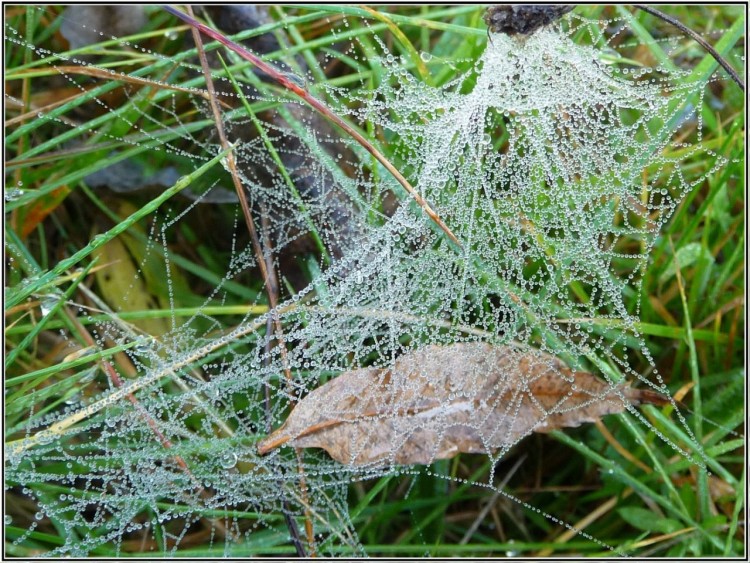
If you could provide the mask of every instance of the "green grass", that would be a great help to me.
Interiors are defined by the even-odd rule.
[[[80,401],[91,404],[113,389],[99,367],[107,359],[123,380],[136,380],[141,370],[162,363],[168,340],[186,323],[217,339],[267,311],[267,299],[258,272],[246,268],[226,277],[237,248],[248,246],[248,237],[235,205],[206,205],[182,218],[163,240],[160,229],[192,204],[175,196],[186,188],[204,189],[227,177],[212,145],[212,121],[196,111],[185,95],[156,84],[161,80],[183,88],[204,87],[194,50],[169,37],[178,24],[153,6],[147,27],[128,39],[152,52],[132,51],[114,40],[68,52],[59,31],[63,16],[57,7],[6,7],[5,89],[21,106],[7,105],[6,120],[29,114],[6,128],[5,445],[19,445],[31,423],[46,427],[47,415],[65,413]],[[744,557],[745,506],[744,373],[745,123],[743,92],[727,78],[712,83],[698,100],[703,132],[687,131],[687,142],[700,144],[698,155],[682,161],[681,175],[696,182],[657,237],[642,276],[641,290],[624,295],[628,312],[638,312],[637,337],[611,318],[596,319],[595,332],[627,346],[628,362],[638,374],[656,370],[672,394],[679,394],[687,424],[683,425],[671,406],[646,408],[605,419],[606,434],[596,426],[529,437],[492,467],[486,456],[463,456],[376,479],[354,479],[347,488],[348,515],[332,512],[312,520],[317,532],[326,534],[324,554],[357,555],[341,531],[346,524],[356,531],[365,554],[376,556],[589,556]],[[418,79],[440,86],[469,69],[485,48],[486,33],[478,6],[415,6],[385,10],[379,18],[361,7],[298,5],[271,9],[275,22],[236,36],[239,40],[282,29],[290,46],[266,57],[276,62],[297,54],[308,64],[313,81],[367,93],[383,78],[377,36]],[[68,528],[60,514],[35,513],[63,493],[82,501],[99,492],[85,483],[86,468],[68,467],[63,456],[35,467],[50,480],[7,484],[6,553],[29,558],[65,544],[84,528]],[[152,546],[106,539],[107,521],[93,531],[91,556],[210,556],[287,555],[293,553],[282,511],[261,514],[237,509],[229,516],[256,528],[238,542],[204,538],[191,528],[187,545],[174,554],[164,529],[154,525]],[[617,47],[626,60],[693,71],[685,80],[703,79],[715,72],[716,62],[662,21],[626,7],[580,6],[574,13],[583,17],[625,18],[635,33]],[[739,69],[744,15],[741,6],[661,7],[703,35]],[[154,170],[173,165],[182,177],[175,185],[125,195],[87,187],[84,177],[127,158]],[[105,53],[96,65],[155,81],[121,95],[121,80],[88,80],[71,72],[63,79],[56,68],[95,53]],[[228,518],[226,510],[195,507],[177,498],[161,498],[154,507],[143,506],[137,520],[155,522],[160,510],[198,514],[202,523]],[[188,366],[179,374],[192,378],[201,365],[223,362],[222,353],[242,355],[264,336],[265,323]],[[281,101],[248,99],[229,113],[257,128],[265,111],[287,112]],[[213,69],[235,90],[254,81],[245,64],[227,56],[225,67]],[[356,124],[395,163],[400,163],[398,140],[388,144],[370,124]],[[198,439],[178,444],[173,452],[193,460],[211,451],[211,444]],[[158,382],[163,393],[180,390],[179,378],[165,370]],[[80,490],[57,485],[55,479],[80,470]],[[313,283],[316,261],[297,261],[298,275]],[[101,328],[110,323],[130,335],[121,342]],[[116,409],[95,412],[91,424],[104,424]],[[9,38],[49,50],[45,57],[13,42]],[[509,477],[501,495],[486,485],[491,474],[495,485]],[[347,26],[334,28],[324,20],[345,15]],[[234,406],[241,411],[253,397],[236,397]],[[39,99],[60,104],[43,110],[33,107]],[[340,45],[355,39],[358,58]],[[482,513],[484,517],[464,543],[460,541]],[[292,97],[271,86],[267,90],[284,101]],[[282,291],[289,298],[295,284],[288,278]],[[388,174],[372,163],[373,178]],[[329,95],[314,83],[309,86],[319,96]],[[106,100],[110,110],[103,111],[95,100]],[[306,517],[294,516],[301,531]],[[262,128],[261,143],[272,146]],[[582,32],[575,40],[592,41]]]

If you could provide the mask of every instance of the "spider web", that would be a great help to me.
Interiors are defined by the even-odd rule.
[[[65,543],[45,549],[45,556],[92,556],[104,547],[119,556],[138,551],[179,556],[290,553],[291,519],[307,551],[323,555],[366,555],[350,500],[352,484],[385,477],[409,479],[423,470],[394,464],[395,452],[422,423],[405,424],[378,461],[358,466],[340,464],[318,450],[297,451],[287,446],[260,457],[255,443],[284,421],[292,406],[320,385],[342,373],[362,367],[392,368],[396,359],[430,345],[482,342],[561,357],[570,367],[596,372],[614,388],[623,378],[667,394],[658,369],[646,377],[632,369],[627,353],[640,353],[655,367],[639,329],[639,312],[627,309],[625,296],[639,291],[641,275],[659,232],[684,195],[727,163],[701,145],[701,105],[707,82],[675,68],[629,66],[621,53],[636,47],[623,20],[591,21],[574,16],[524,39],[496,35],[476,62],[459,61],[467,70],[440,87],[423,82],[371,32],[380,53],[367,55],[382,74],[375,86],[323,87],[303,61],[291,58],[277,64],[386,146],[395,164],[449,226],[461,244],[453,243],[368,153],[231,55],[223,53],[256,113],[250,118],[215,56],[212,60],[224,123],[268,258],[281,276],[281,304],[270,312],[228,172],[217,165],[150,216],[137,266],[117,306],[88,289],[87,304],[74,305],[96,341],[87,353],[120,349],[119,378],[99,364],[73,370],[76,393],[62,400],[42,391],[22,403],[28,415],[5,433],[24,438],[6,448],[6,525],[17,528],[12,544],[20,545],[50,522]],[[104,187],[124,193],[153,184],[168,187],[221,152],[194,50],[163,57],[126,40],[123,47],[149,56],[149,65],[131,75],[149,78],[162,88],[122,85],[128,112],[109,101],[107,81],[88,82],[67,68],[108,69],[102,57],[44,52],[6,24],[6,44],[58,69],[55,79],[86,94],[88,106],[40,111],[37,131],[48,131],[58,147],[72,150],[91,142],[115,144],[96,174],[77,179],[95,191]],[[212,283],[174,250],[186,226],[205,237],[224,237],[224,276]],[[172,312],[160,325],[129,322],[123,310],[152,279],[162,279],[164,292],[158,305]],[[520,440],[486,452],[490,470],[474,481],[429,472],[435,478],[487,488],[530,511],[541,511],[507,491],[494,472]],[[700,445],[677,445],[629,404],[628,423],[657,435],[691,463],[706,470]],[[699,177],[684,178],[680,166],[709,153],[717,164]],[[551,513],[542,516],[605,548],[615,549]],[[84,130],[82,116],[98,105],[102,126]],[[205,221],[207,206],[225,223],[215,236]],[[179,312],[186,285],[194,299],[192,313]],[[363,64],[359,39],[344,54]],[[212,311],[231,305],[239,311],[232,321]],[[678,408],[673,416],[694,442],[693,432]],[[29,148],[27,159],[51,149],[42,144]],[[279,43],[285,43],[284,28],[269,23]],[[679,135],[688,124],[699,133],[690,138]],[[12,204],[28,194],[5,191]],[[306,538],[305,522],[310,522],[315,536]],[[193,548],[193,536],[210,548]],[[21,497],[24,511],[10,508]]]

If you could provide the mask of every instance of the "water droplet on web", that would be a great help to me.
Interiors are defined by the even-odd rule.
[[[225,469],[229,469],[233,468],[236,464],[238,459],[237,455],[233,453],[228,453],[222,455],[219,460],[220,465]]]
[[[37,443],[44,445],[51,443],[55,439],[55,435],[51,432],[47,430],[44,430],[39,432],[36,436],[37,436]]]
[[[13,520],[12,516],[8,515],[5,515],[4,518],[4,522],[6,526],[12,525],[11,524]]]
[[[43,317],[49,315],[56,305],[59,303],[61,296],[49,295],[42,298],[40,302],[40,310]]]
[[[81,393],[77,392],[70,395],[64,401],[66,405],[73,405],[79,403],[81,398]]]
[[[457,266],[456,257],[445,250],[406,198],[394,215],[374,218],[357,213],[350,224],[365,234],[344,257],[354,268],[325,269],[314,276],[315,288],[293,292],[294,314],[283,320],[291,335],[286,353],[294,372],[294,392],[283,385],[283,364],[278,347],[236,345],[236,338],[218,338],[224,327],[203,308],[197,315],[205,326],[193,331],[190,319],[153,344],[132,333],[97,310],[96,333],[99,344],[137,345],[128,349],[130,359],[152,384],[139,390],[138,400],[176,436],[190,415],[191,440],[216,439],[210,409],[217,405],[230,417],[262,428],[266,416],[261,405],[264,385],[272,383],[272,420],[280,424],[291,394],[300,399],[320,382],[356,364],[386,366],[412,343],[445,344],[455,337],[447,327],[465,322],[471,330],[528,343],[535,329],[512,303],[502,306],[502,316],[484,307],[497,297],[497,287],[524,287],[541,312],[553,304],[566,314],[579,306],[560,282],[572,263],[601,280],[612,274],[583,243],[587,240],[611,240],[616,233],[608,223],[606,204],[626,200],[627,188],[606,179],[630,177],[628,165],[607,169],[608,155],[599,147],[622,144],[632,163],[640,124],[623,133],[612,128],[618,119],[597,107],[586,89],[573,87],[586,65],[573,48],[555,38],[528,39],[524,48],[498,36],[484,58],[466,73],[466,89],[459,78],[447,88],[435,88],[416,80],[413,69],[395,67],[394,55],[382,55],[389,65],[370,101],[357,99],[358,92],[347,93],[341,110],[355,120],[369,119],[405,148],[397,157],[417,179],[418,190],[438,209],[467,244],[466,261]],[[110,406],[118,409],[89,418],[80,428],[79,452],[90,446],[118,459],[127,454],[142,471],[132,487],[168,495],[161,465],[153,465],[147,452],[159,443],[138,416],[126,418],[121,409],[131,407],[121,397]],[[238,505],[255,498],[269,514],[280,507],[278,488],[294,485],[295,466],[288,464],[273,481],[243,474],[247,488],[232,491]],[[75,472],[67,473],[70,484],[86,471],[97,474],[85,486],[94,496],[125,477],[122,464],[94,464],[84,453]],[[212,474],[237,467],[236,453],[195,458],[195,477],[225,495],[232,485]],[[154,149],[171,151],[199,164],[206,155],[216,154],[215,136],[186,132],[179,141],[185,152],[162,143]],[[255,267],[251,252],[242,257],[241,220],[230,228],[231,258],[222,282],[229,282]],[[300,208],[281,183],[257,188],[259,202],[267,189],[273,202],[289,216]],[[176,93],[156,111],[174,132],[182,133],[181,94]],[[324,216],[327,194],[308,202],[313,225],[329,229],[323,235],[324,247],[331,240],[334,220]],[[339,469],[323,455],[305,472],[314,487],[330,487],[324,480]],[[369,190],[367,205],[377,201],[378,185],[368,182],[370,168],[362,167],[351,177],[351,193]],[[149,234],[149,252],[170,250],[181,210],[169,228]],[[599,333],[575,334],[559,330],[542,312],[541,320],[566,349]],[[268,126],[282,150],[307,151],[291,131]],[[262,144],[242,141],[238,164],[244,155],[264,166]],[[623,87],[615,99],[616,112],[638,113],[627,98],[631,91]],[[347,155],[347,166],[358,167],[357,156],[332,145],[330,162]],[[95,508],[117,515],[117,500],[101,494]],[[188,357],[176,377],[187,386],[184,392],[167,381],[171,368]],[[599,297],[587,312],[590,317],[612,304]],[[316,177],[331,181],[332,194],[343,186],[324,171],[315,170]],[[271,257],[295,239],[279,226],[281,241]],[[227,130],[247,126],[247,118],[226,118]],[[314,120],[305,115],[298,120],[306,133],[315,133]],[[131,454],[115,450],[116,425]],[[597,283],[606,295],[621,294],[610,282]],[[77,548],[82,553],[97,547],[96,536],[89,544],[83,538]],[[530,280],[524,270],[537,261],[540,274]],[[540,198],[554,192],[549,217]],[[549,178],[529,178],[528,171],[549,170]],[[606,356],[613,348],[593,342],[591,348]],[[599,75],[596,88],[607,94],[607,76]],[[437,330],[421,320],[437,318],[446,324]],[[409,475],[411,470],[391,468],[380,473]],[[181,293],[167,281],[176,308]],[[313,296],[318,302],[300,307],[299,299]],[[556,246],[549,260],[545,260],[548,239]],[[210,304],[228,297],[219,287]],[[436,60],[431,53],[419,52],[422,63]],[[521,216],[535,229],[531,234],[519,222]],[[168,29],[163,37],[178,40],[179,33]],[[233,405],[235,393],[243,397],[243,407]],[[136,285],[131,285],[129,303],[136,301]],[[588,64],[601,57],[586,50]],[[216,359],[201,363],[209,348]],[[92,385],[92,403],[102,398]],[[99,373],[95,367],[85,378],[87,382]],[[479,272],[471,257],[487,267]],[[302,79],[291,74],[288,78],[301,86]],[[142,117],[151,117],[151,109],[143,107]],[[658,122],[659,109],[653,109],[651,118]],[[337,491],[342,506],[347,492]],[[509,544],[507,556],[519,555]],[[305,229],[300,220],[290,230]],[[172,513],[159,521],[175,520]],[[610,76],[622,81],[620,72]]]
[[[229,157],[230,159],[231,152],[226,155],[220,159],[220,162],[222,166],[227,172],[232,173],[232,168],[231,170],[230,164]],[[234,148],[234,144],[230,143],[228,143],[229,147]],[[224,150],[220,147],[219,148],[220,150]]]

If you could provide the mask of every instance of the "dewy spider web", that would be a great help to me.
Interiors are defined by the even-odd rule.
[[[284,420],[291,405],[337,374],[365,366],[391,367],[396,358],[427,346],[481,341],[526,350],[541,349],[577,368],[597,372],[613,384],[624,378],[666,393],[657,369],[647,379],[629,367],[628,348],[649,357],[636,312],[627,311],[623,295],[639,288],[640,275],[659,231],[684,194],[726,164],[716,153],[714,167],[699,177],[683,178],[679,165],[710,152],[697,140],[674,142],[682,125],[695,118],[706,82],[669,67],[628,70],[602,31],[614,22],[569,21],[567,32],[551,27],[522,40],[496,35],[472,69],[440,88],[424,84],[381,44],[381,77],[374,89],[318,89],[349,119],[377,132],[401,170],[462,241],[460,250],[405,196],[394,210],[380,203],[401,188],[358,147],[324,126],[311,112],[261,81],[250,71],[237,71],[260,121],[246,115],[230,82],[216,73],[225,104],[224,125],[242,166],[240,172],[274,263],[283,276],[300,244],[323,253],[322,267],[312,258],[305,265],[313,280],[304,285],[290,275],[285,300],[275,312],[263,313],[263,295],[241,287],[255,272],[256,261],[233,206],[229,257],[224,277],[204,293],[192,316],[179,315],[174,300],[186,262],[170,250],[181,227],[209,201],[232,199],[228,177],[219,169],[190,187],[190,198],[155,213],[127,296],[135,300],[146,276],[161,276],[168,281],[164,305],[173,313],[157,335],[112,313],[97,321],[92,310],[110,307],[89,290],[89,311],[80,305],[79,315],[91,323],[97,351],[122,346],[132,370],[123,387],[95,368],[73,373],[82,394],[54,403],[44,392],[21,403],[31,415],[5,430],[26,437],[6,448],[6,526],[16,526],[15,546],[33,537],[42,522],[52,521],[64,542],[45,551],[51,556],[150,551],[167,555],[193,554],[188,537],[198,534],[214,555],[289,553],[289,532],[282,514],[311,521],[316,536],[307,549],[323,555],[365,555],[347,495],[352,482],[419,473],[419,469],[380,462],[356,468],[338,464],[319,451],[306,451],[301,463],[290,447],[259,457],[254,444]],[[132,85],[125,88],[131,113],[117,117],[127,124],[91,134],[120,142],[115,159],[148,146],[164,155],[157,159],[187,174],[219,153],[205,98],[164,88],[145,93]],[[156,81],[176,61],[185,87],[203,87],[194,58],[164,58],[151,54],[155,63],[147,76]],[[657,434],[693,464],[706,469],[700,445],[674,443],[631,406],[628,423]],[[42,112],[59,144],[81,142],[75,112]],[[97,69],[97,60],[61,61],[26,42],[21,34],[6,25],[6,44],[31,51],[59,68],[74,63]],[[236,304],[258,306],[231,326],[212,313],[213,307]],[[502,489],[491,477],[452,480],[490,488],[532,511],[541,512]],[[280,317],[284,336],[269,342],[265,331],[270,314]],[[550,513],[544,517],[605,548],[610,546]],[[31,518],[7,510],[18,497],[35,507]],[[506,457],[514,443],[488,454],[492,467]],[[113,112],[104,91],[94,92],[93,103]],[[392,453],[416,426],[406,425],[391,445]],[[572,38],[589,34],[596,47],[584,47]],[[71,70],[59,71],[73,85],[81,82]],[[295,60],[288,69],[313,80]],[[686,435],[694,435],[678,411]],[[624,468],[613,462],[617,475],[627,475]],[[26,159],[49,148],[29,150]]]

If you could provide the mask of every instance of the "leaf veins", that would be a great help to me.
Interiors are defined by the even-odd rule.
[[[608,414],[623,412],[627,406],[647,403],[662,405],[668,400],[655,392],[632,389],[626,385],[612,385],[588,373],[571,370],[555,357],[538,351],[521,351],[508,346],[494,346],[484,343],[460,343],[447,346],[430,345],[400,357],[391,368],[364,368],[346,372],[311,392],[295,407],[283,425],[258,444],[259,454],[266,454],[282,445],[323,448],[339,463],[359,466],[373,464],[429,464],[435,460],[451,458],[459,453],[488,453],[511,446],[532,432],[545,432],[595,421]]]

